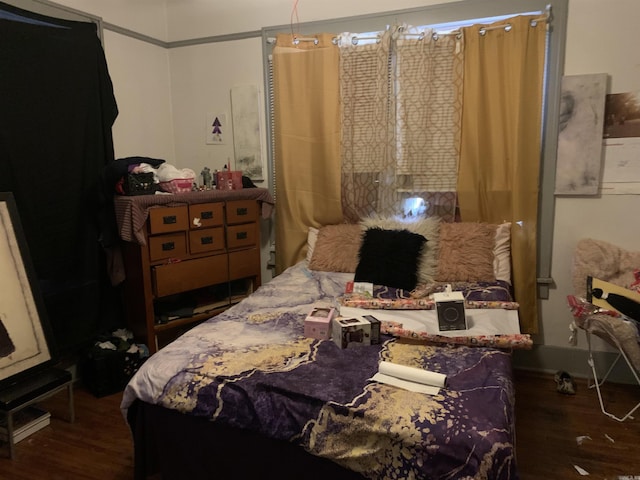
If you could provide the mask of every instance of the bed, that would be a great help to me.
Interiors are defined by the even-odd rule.
[[[508,226],[477,224],[452,227],[430,222],[409,228],[379,218],[356,225],[327,226],[310,230],[307,259],[287,269],[237,305],[194,328],[149,358],[128,384],[123,395],[122,408],[134,438],[136,478],[231,478],[510,479],[518,478],[515,453],[514,392],[510,354],[513,348],[530,348],[532,340],[517,329],[517,306],[511,295],[503,257]],[[354,315],[361,311],[382,317],[380,343],[368,345],[351,343],[345,349],[336,341],[304,337],[304,319],[313,307],[328,307]],[[372,380],[382,361],[446,375],[446,386],[430,396]],[[429,322],[437,322],[432,294],[449,285],[464,295],[467,315],[479,329],[473,333],[456,331],[440,332]],[[407,236],[397,239],[397,231],[420,236],[419,248],[405,248]],[[446,256],[457,248],[465,248],[465,255],[448,267]],[[402,287],[394,286],[398,274],[413,279]],[[350,290],[352,283],[374,286],[372,291]],[[470,252],[484,244],[483,260]],[[507,319],[494,325],[492,312]],[[372,231],[390,238],[384,239],[368,237]],[[367,257],[376,265],[368,273]],[[460,270],[457,263],[471,262]],[[399,249],[407,258],[396,257]]]

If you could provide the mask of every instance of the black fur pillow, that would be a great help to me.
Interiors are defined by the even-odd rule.
[[[381,285],[409,290],[415,289],[417,282],[417,274],[420,254],[427,240],[424,236],[405,230],[387,230],[379,228],[370,228],[365,231],[359,253],[359,262],[356,269],[354,280],[358,282],[369,282],[375,285]]]

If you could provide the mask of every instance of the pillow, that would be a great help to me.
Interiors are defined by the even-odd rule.
[[[497,226],[495,238],[495,243],[493,252],[494,256],[493,267],[496,280],[504,281],[511,284],[511,252],[510,248],[511,236],[511,222],[507,222]]]
[[[442,223],[440,227],[437,281],[447,282],[462,281],[470,282],[479,281],[492,282],[496,280],[493,268],[496,233],[497,226],[493,224],[466,222],[455,222],[453,223]]]
[[[372,228],[376,227],[388,230],[407,230],[422,236],[428,241],[423,249],[419,259],[418,270],[418,283],[428,283],[434,281],[437,271],[438,259],[437,255],[438,241],[440,226],[440,219],[432,217],[409,222],[391,217],[372,216],[362,220],[360,223],[364,228]]]
[[[310,264],[312,257],[314,249],[316,243],[319,230],[314,227],[309,227],[308,231],[307,244],[307,251],[306,256],[307,264]]]
[[[369,282],[375,285],[382,285],[407,290],[411,290],[416,287],[418,280],[418,261],[426,241],[424,236],[405,230],[390,230],[374,227],[365,231],[359,253],[359,261],[355,273],[354,282]]]
[[[313,270],[337,272],[354,273],[358,264],[358,252],[360,247],[362,235],[362,227],[357,224],[339,224],[323,226],[319,230],[309,265],[309,269]]]

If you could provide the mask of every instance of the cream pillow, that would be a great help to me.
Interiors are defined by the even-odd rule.
[[[306,256],[307,264],[310,264],[312,257],[314,249],[316,243],[319,230],[314,227],[309,227],[308,231],[307,244],[307,251]]]
[[[511,252],[510,248],[511,234],[511,222],[507,222],[497,226],[493,253],[494,253],[493,267],[496,280],[501,280],[511,284]]]
[[[405,221],[391,217],[385,217],[373,215],[362,220],[360,224],[366,229],[378,227],[387,230],[406,230],[421,235],[427,239],[420,256],[417,275],[418,279],[418,284],[428,283],[433,281],[437,272],[438,260],[437,254],[439,241],[440,219],[433,217],[411,221]]]

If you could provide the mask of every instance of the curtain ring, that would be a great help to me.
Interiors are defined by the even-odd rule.
[[[504,28],[505,32],[509,32],[512,28],[512,25],[509,23],[507,23]]]
[[[358,40],[357,36],[353,36],[355,37],[352,37],[351,42],[353,46],[354,44],[354,46],[358,44]]]
[[[479,34],[482,36],[486,35],[487,30],[485,29],[487,28],[483,27],[479,29]]]
[[[536,27],[537,25],[537,20],[534,19],[530,21],[530,26],[532,27]]]
[[[319,42],[318,38],[315,38],[314,41],[314,45],[318,45],[319,43]]]
[[[298,45],[300,41],[299,40],[297,37],[294,37],[293,42],[292,40],[293,45]]]
[[[435,42],[436,41],[439,39],[439,36],[437,32],[432,34],[432,38]],[[421,39],[425,36],[423,34],[420,39]]]

